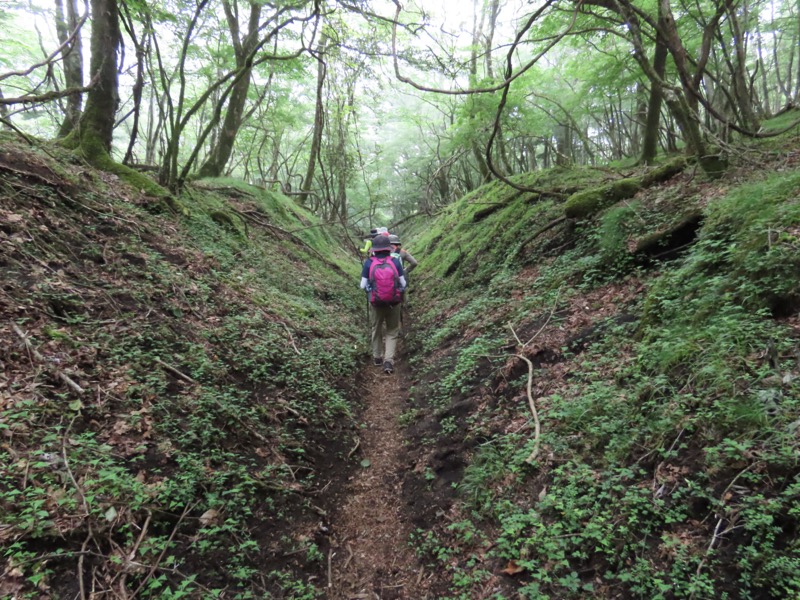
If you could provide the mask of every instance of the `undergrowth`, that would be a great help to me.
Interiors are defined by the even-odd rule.
[[[606,210],[591,221],[554,227],[521,247],[512,244],[558,217],[558,202],[531,203],[497,183],[461,201],[419,235],[417,244],[427,249],[418,274],[438,281],[420,303],[425,334],[415,340],[416,361],[427,366],[414,390],[416,413],[446,410],[448,401],[479,398],[482,410],[459,422],[468,465],[457,487],[456,525],[420,529],[413,540],[421,557],[451,574],[448,598],[503,598],[780,598],[800,596],[800,467],[800,399],[800,281],[800,200],[800,174],[782,169],[748,184],[730,185],[705,207],[697,238],[670,263],[635,254],[636,239],[668,226],[697,205],[704,188],[659,188]],[[514,354],[522,353],[535,363],[532,390],[541,421],[541,450],[533,462],[534,433],[525,393],[527,370]],[[502,205],[479,221],[487,227],[471,236],[478,200]],[[474,379],[479,355],[496,358],[487,379]],[[449,376],[435,376],[445,366]]]
[[[0,259],[5,269],[0,304],[7,343],[0,355],[8,379],[0,385],[0,428],[5,456],[0,474],[0,541],[4,563],[1,589],[17,598],[76,597],[101,589],[121,597],[154,598],[223,597],[228,598],[317,597],[307,574],[324,568],[315,557],[313,533],[319,518],[308,494],[317,484],[317,456],[350,426],[349,380],[359,348],[352,333],[359,297],[345,270],[357,271],[340,248],[337,231],[321,223],[284,196],[227,180],[202,181],[181,200],[189,214],[171,217],[151,215],[133,193],[119,187],[102,190],[78,186],[76,169],[10,146],[7,156],[24,160],[29,173],[47,164],[48,180],[23,181],[13,175],[4,177],[0,205],[5,218],[0,234]]]

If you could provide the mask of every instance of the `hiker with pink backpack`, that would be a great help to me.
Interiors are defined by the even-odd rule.
[[[372,240],[372,248],[373,255],[363,263],[360,287],[366,291],[368,297],[371,320],[371,347],[375,366],[382,366],[385,373],[390,375],[393,371],[393,363],[400,326],[401,303],[406,286],[405,275],[401,259],[391,257],[391,247],[388,235],[380,234]],[[383,331],[384,323],[386,331]]]

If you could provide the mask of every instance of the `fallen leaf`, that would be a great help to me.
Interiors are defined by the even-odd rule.
[[[208,526],[214,522],[218,515],[218,511],[214,509],[209,509],[200,516],[199,520],[202,526]]]
[[[514,575],[525,571],[525,567],[521,566],[513,560],[510,560],[507,564],[506,568],[501,571],[508,575]]]

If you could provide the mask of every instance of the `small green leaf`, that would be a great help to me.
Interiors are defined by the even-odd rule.
[[[367,468],[371,466],[371,461],[368,459],[363,459],[360,463],[361,466],[365,468]]]

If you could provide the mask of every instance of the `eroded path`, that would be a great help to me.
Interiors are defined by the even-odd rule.
[[[407,407],[410,372],[403,360],[396,364],[396,372],[388,377],[377,367],[367,367],[363,376],[365,404],[358,446],[351,459],[364,465],[356,469],[345,491],[336,514],[332,516],[332,534],[329,564],[328,598],[334,600],[378,599],[382,600],[405,599],[422,600],[428,597],[429,577],[408,544],[409,536],[413,528],[407,512],[407,504],[403,498],[403,474],[412,467],[399,418]]]

